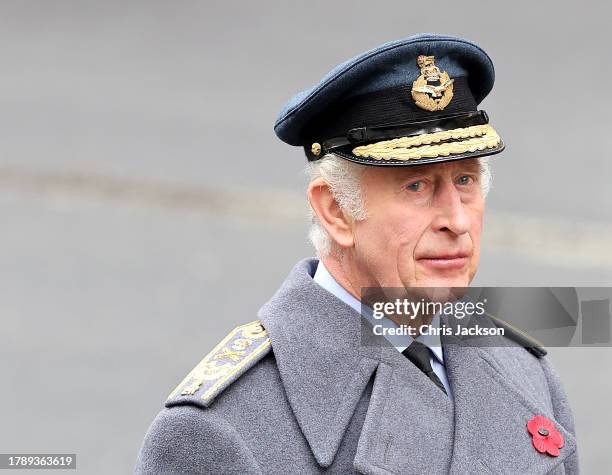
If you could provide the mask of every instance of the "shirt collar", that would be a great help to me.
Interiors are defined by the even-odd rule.
[[[342,286],[341,286],[329,272],[320,258],[318,263],[313,279],[317,284],[351,307],[373,324],[381,324],[386,327],[398,327],[393,321],[387,318],[379,320],[374,319],[371,312],[366,309],[362,309],[361,301],[351,294]],[[421,335],[415,339],[427,345],[440,363],[444,365],[444,358],[439,335],[428,335]],[[414,339],[408,335],[385,335],[385,338],[400,352],[406,349]],[[440,326],[440,315],[436,314],[433,318],[431,323],[432,327],[437,328]]]

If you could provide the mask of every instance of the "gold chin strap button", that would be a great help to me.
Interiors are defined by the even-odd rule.
[[[321,152],[321,146],[319,143],[315,142],[316,143],[313,143],[311,147],[311,151],[315,156],[319,156]]]

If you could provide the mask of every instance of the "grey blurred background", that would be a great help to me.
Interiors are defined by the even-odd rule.
[[[79,473],[130,473],[145,431],[173,386],[236,324],[253,320],[260,305],[269,298],[297,260],[312,253],[306,239],[304,153],[277,140],[271,127],[278,111],[292,94],[311,85],[336,64],[378,44],[415,33],[432,31],[468,37],[483,46],[496,63],[497,87],[482,105],[509,146],[494,162],[494,185],[489,197],[478,285],[612,285],[612,194],[610,190],[610,100],[609,3],[600,2],[391,2],[311,1],[306,2],[110,1],[1,1],[0,8],[0,311],[2,326],[0,337],[0,452],[77,452]],[[601,473],[612,465],[609,440],[612,350],[608,348],[550,349],[574,408],[583,473]]]

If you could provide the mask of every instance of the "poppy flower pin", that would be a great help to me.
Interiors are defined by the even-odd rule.
[[[532,436],[532,443],[536,450],[541,453],[547,453],[552,456],[559,456],[560,452],[559,449],[563,447],[564,441],[562,434],[556,429],[554,423],[549,419],[541,415],[537,415],[530,419],[527,424],[528,431]]]

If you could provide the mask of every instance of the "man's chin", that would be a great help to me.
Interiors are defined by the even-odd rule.
[[[416,282],[412,283],[408,286],[412,287],[435,288],[440,289],[458,287],[468,287],[472,279],[469,274],[456,275],[429,275],[418,278]]]

